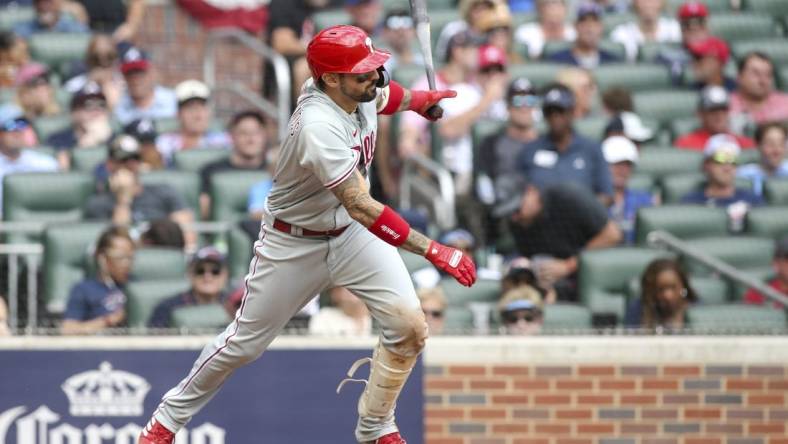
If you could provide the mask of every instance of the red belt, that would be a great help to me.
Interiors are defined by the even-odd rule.
[[[276,230],[296,236],[306,236],[335,237],[341,235],[346,230],[348,226],[332,230],[324,231],[315,231],[295,226],[275,218],[273,226]]]

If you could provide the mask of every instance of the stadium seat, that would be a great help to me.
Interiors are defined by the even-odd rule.
[[[515,31],[521,24],[536,22],[538,20],[538,16],[535,11],[533,12],[512,12],[512,27]],[[523,52],[517,52],[521,54],[526,54]]]
[[[230,276],[231,282],[237,282],[243,280],[249,269],[251,259],[253,255],[253,242],[245,231],[237,227],[232,227],[228,233],[228,259]]]
[[[730,302],[730,290],[727,282],[721,278],[714,276],[692,276],[690,279],[690,285],[697,295],[699,300],[698,303],[705,305],[716,305]]]
[[[44,253],[43,264],[44,280],[43,302],[49,312],[58,313],[63,312],[71,288],[86,276],[86,261],[93,260],[89,249],[97,240],[101,232],[106,228],[107,224],[103,223],[75,223],[71,224],[59,224],[48,226],[43,236]]]
[[[131,274],[137,279],[141,281],[152,280],[162,280],[183,278],[186,274],[187,269],[186,258],[183,252],[176,248],[156,247],[144,247],[136,250],[134,262]]]
[[[108,154],[107,146],[95,146],[97,147],[78,148],[70,151],[71,159],[71,170],[92,174],[93,174],[97,165],[106,161]]]
[[[774,179],[770,180],[767,180],[765,187],[765,195],[767,202],[771,205],[788,205],[788,179]]]
[[[783,37],[774,37],[769,39],[747,40],[733,42],[732,47],[732,51],[734,56],[737,60],[741,60],[748,52],[757,51],[767,54],[774,64],[775,68],[781,66],[788,64],[788,41]]]
[[[195,219],[199,219],[200,212],[199,205],[200,179],[197,173],[186,171],[162,170],[156,170],[141,174],[140,179],[144,185],[168,185],[175,189],[182,198],[186,201],[187,205],[194,213]]]
[[[642,173],[637,173],[632,175],[627,185],[628,189],[645,191],[651,193],[655,192],[656,185],[656,181],[651,175]]]
[[[526,77],[533,84],[535,88],[542,88],[554,81],[556,74],[561,70],[568,66],[560,64],[539,62],[541,63],[523,63],[517,64],[513,63],[508,66],[508,71],[511,78],[522,77]]]
[[[768,333],[773,332],[784,334],[786,326],[786,316],[784,310],[777,310],[769,306],[759,306],[743,304],[726,304],[722,305],[698,305],[690,307],[687,314],[690,327],[695,330],[707,333],[718,334]]]
[[[738,165],[743,165],[753,163],[759,163],[760,159],[760,152],[756,149],[746,149],[741,151],[738,160]]]
[[[30,51],[32,58],[47,65],[51,68],[58,71],[62,75],[67,75],[70,68],[70,64],[75,60],[83,60],[85,56],[89,42],[91,38],[91,34],[87,33],[71,33],[45,32],[33,34],[28,40]]]
[[[788,10],[786,10],[786,3],[782,0],[746,0],[744,5],[746,10],[755,13],[759,13],[776,17],[781,16],[788,16]]]
[[[211,219],[217,221],[240,221],[247,217],[247,209],[249,190],[255,184],[269,177],[267,173],[260,171],[228,171],[214,174],[211,178],[210,191],[212,205],[211,212]]]
[[[728,42],[733,42],[751,39],[777,37],[775,20],[767,15],[740,13],[729,13],[727,14],[710,14],[708,24],[711,34],[721,38]]]
[[[53,134],[71,126],[71,118],[66,114],[57,114],[59,115],[46,116],[42,116],[35,119],[32,125],[39,140],[43,143]]]
[[[500,282],[496,280],[479,279],[471,288],[460,285],[454,278],[446,277],[440,280],[439,286],[444,290],[449,305],[454,306],[464,306],[470,302],[493,302],[497,301],[501,293]]]
[[[725,209],[692,205],[666,205],[658,207],[641,208],[638,212],[636,220],[636,239],[639,244],[646,244],[647,236],[651,231],[660,230],[666,231],[681,239],[690,239],[711,236],[725,236],[728,232],[728,218]]]
[[[209,304],[181,307],[174,310],[172,314],[172,326],[176,328],[201,329],[214,329],[223,328],[232,320],[222,305],[218,304]]]
[[[689,193],[700,188],[705,181],[705,177],[701,172],[689,173],[673,174],[663,177],[660,181],[660,185],[662,193],[662,202],[670,204],[676,204],[680,203],[683,197]]]
[[[616,63],[612,64],[601,65],[593,71],[599,90],[604,91],[611,87],[615,86],[627,88],[632,92],[666,89],[671,87],[671,82],[668,70],[664,65],[643,63],[637,64]]]
[[[750,236],[719,236],[688,240],[685,245],[698,251],[716,258],[739,270],[757,270],[769,267],[772,260],[774,244],[773,239]],[[698,262],[685,257],[683,259],[692,275],[701,275],[708,274],[707,268]]]
[[[766,283],[770,280],[775,277],[773,266],[765,267],[751,268],[744,270],[740,270],[746,275],[759,282]],[[749,286],[734,282],[733,281],[731,286],[732,290],[732,297],[734,301],[743,301],[746,293],[749,289]]]
[[[632,22],[636,22],[636,18],[635,14],[629,13],[616,13],[614,14],[605,14],[602,16],[603,26],[604,24],[605,35],[609,35],[614,28],[619,25],[625,23]]]
[[[199,173],[207,164],[228,158],[230,155],[231,151],[226,149],[191,149],[187,150],[177,151],[174,155],[174,165],[176,169],[183,171],[187,171]]]
[[[549,61],[550,56],[556,53],[567,49],[572,46],[572,42],[558,41],[547,41],[544,46],[542,55],[542,59]],[[625,49],[622,44],[609,40],[601,40],[599,44],[599,48],[606,51],[622,60],[625,60]]]
[[[428,267],[429,263],[423,257],[413,253],[407,251],[403,249],[399,249],[400,256],[401,256],[408,272],[412,273],[418,270]]]
[[[435,48],[439,37],[444,27],[451,22],[460,19],[459,11],[455,9],[445,9],[441,10],[430,10],[429,13],[431,32],[432,48]],[[436,63],[442,63],[444,60],[435,60]]]
[[[457,335],[467,335],[473,331],[473,314],[467,307],[461,306],[450,306],[446,308],[444,315],[444,334]]]
[[[316,32],[332,26],[350,23],[351,19],[349,15],[344,8],[337,8],[333,9],[327,9],[317,12],[312,16]]]
[[[603,138],[604,130],[610,119],[608,116],[593,116],[591,117],[587,117],[580,119],[574,121],[573,125],[575,130],[580,134],[597,142],[600,142]]]
[[[780,207],[767,207],[753,208],[748,211],[746,218],[746,233],[751,235],[775,238],[788,234],[788,206]]]
[[[472,135],[473,145],[477,150],[483,141],[489,136],[503,132],[507,122],[497,119],[480,119],[475,122],[472,127]]]
[[[625,308],[625,297],[630,280],[639,276],[648,264],[655,259],[663,257],[672,257],[669,253],[659,250],[635,247],[616,247],[603,249],[585,250],[579,256],[578,287],[581,303],[590,309],[593,314],[613,313],[622,320]]]
[[[660,90],[637,92],[633,94],[634,105],[640,116],[659,120],[661,122],[666,123],[678,117],[690,117],[694,115],[697,103],[697,96],[695,92],[687,90],[665,89],[667,90]]]
[[[774,68],[779,71],[776,74],[778,82],[780,89],[784,92],[788,92],[788,65],[785,66],[777,68]]]
[[[456,7],[456,2],[453,0],[427,0],[428,11],[452,9]],[[405,9],[409,8],[409,4],[406,0],[397,6]]]
[[[546,305],[544,310],[543,327],[543,331],[548,332],[553,332],[587,330],[591,329],[592,325],[592,312],[586,307],[578,304],[564,303],[557,303]]]
[[[2,14],[0,14],[0,31],[11,31],[17,24],[32,21],[35,17],[35,9],[31,6],[13,6],[9,7],[7,6],[2,8]]]
[[[647,42],[640,45],[638,49],[638,60],[647,63],[653,63],[661,53],[666,52],[682,51],[681,45],[668,43],[656,42]]]
[[[701,152],[671,148],[645,148],[640,150],[638,162],[636,168],[636,172],[642,174],[648,174],[658,179],[671,174],[680,173],[696,173],[700,171],[703,156]]]
[[[415,82],[426,76],[424,66],[412,64],[410,65],[400,65],[396,67],[392,74],[393,79],[406,87],[412,87]]]
[[[3,195],[3,219],[9,221],[56,222],[60,223],[78,221],[83,218],[83,208],[94,187],[93,177],[87,174],[75,172],[67,173],[21,173],[4,176]],[[18,242],[33,241],[38,239],[39,235],[21,236],[8,236],[8,242]]]
[[[684,117],[673,119],[669,122],[669,128],[672,135],[673,140],[674,140],[699,128],[701,124],[697,117],[693,116],[691,117]]]
[[[190,286],[189,282],[182,277],[164,280],[152,280],[131,282],[126,286],[127,304],[127,320],[129,327],[145,327],[147,324],[156,306],[162,301],[177,294],[188,290]]]

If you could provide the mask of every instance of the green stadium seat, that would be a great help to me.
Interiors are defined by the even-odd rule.
[[[93,174],[98,165],[106,161],[108,154],[108,150],[106,146],[98,146],[94,147],[78,148],[71,151],[71,170],[92,174]]]
[[[599,90],[604,91],[609,88],[615,86],[624,87],[633,92],[666,89],[671,87],[671,82],[668,70],[664,65],[654,64],[635,64],[618,63],[612,64],[601,65],[593,71]]]
[[[778,78],[778,84],[780,85],[780,89],[784,92],[788,92],[788,66],[782,66],[784,67],[775,68],[779,70],[776,74]]]
[[[744,274],[757,281],[764,283],[768,283],[774,276],[774,268],[770,266],[768,267],[760,267],[741,270]],[[733,301],[743,301],[746,293],[749,289],[749,286],[748,286],[733,282],[732,287]]]
[[[406,268],[410,274],[418,270],[428,267],[429,263],[425,261],[424,257],[407,251],[400,248],[399,252],[406,267]]]
[[[538,19],[536,12],[512,12],[512,26],[514,30],[521,25],[527,23],[536,22]]]
[[[635,14],[631,13],[616,13],[614,14],[607,14],[603,15],[602,19],[605,31],[605,35],[609,35],[612,30],[617,26],[625,23],[632,22],[637,22]]]
[[[592,325],[592,313],[587,307],[577,304],[563,303],[547,304],[544,309],[543,327],[542,328],[544,332],[553,332],[587,330],[591,329]]]
[[[723,305],[699,305],[690,307],[687,314],[689,324],[693,330],[714,334],[771,333],[785,333],[786,325],[785,311],[775,309],[769,306],[758,306],[742,304],[725,304]]]
[[[396,68],[392,74],[394,80],[407,87],[411,87],[416,81],[426,76],[424,67],[419,65],[401,65],[396,67]]]
[[[11,31],[18,24],[31,21],[35,18],[35,9],[31,6],[12,6],[10,7],[4,7],[0,16],[0,30],[5,31]]]
[[[767,202],[771,205],[788,205],[788,179],[773,179],[767,181],[765,187],[765,195]]]
[[[464,306],[470,302],[496,302],[499,298],[501,293],[500,282],[496,280],[479,279],[471,288],[460,285],[454,278],[442,278],[439,285],[444,291],[450,306]]]
[[[182,251],[176,248],[156,247],[144,247],[136,250],[134,262],[131,274],[140,281],[155,280],[182,279],[186,276],[187,268],[186,257]]]
[[[775,17],[782,16],[788,16],[788,10],[784,1],[785,0],[745,0],[745,9],[750,12],[763,14]]]
[[[544,46],[542,55],[542,59],[548,61],[551,56],[556,53],[567,49],[572,46],[572,42],[556,41],[547,41]],[[625,60],[625,49],[622,44],[609,40],[602,40],[599,44],[599,48],[606,51],[622,60]]]
[[[453,0],[427,0],[428,11],[439,10],[452,9],[456,7],[456,2]],[[407,9],[409,8],[409,3],[405,0],[400,7]]]
[[[461,306],[450,306],[446,308],[444,315],[444,334],[457,335],[466,335],[472,332],[474,327],[473,322],[473,314],[467,307]]]
[[[432,48],[435,48],[439,37],[444,27],[449,23],[460,19],[459,11],[455,9],[445,9],[441,10],[429,10],[431,32]],[[444,60],[435,60],[436,63],[440,63]]]
[[[200,213],[199,204],[200,179],[198,174],[190,171],[157,170],[144,173],[140,175],[141,182],[145,185],[168,185],[174,189],[186,202],[188,207],[194,212],[195,218],[199,218]]]
[[[177,294],[188,290],[191,287],[188,281],[182,277],[180,278],[161,280],[152,280],[131,282],[126,286],[127,304],[127,320],[129,327],[145,327],[147,324],[156,306],[162,301]]]
[[[730,0],[703,0],[703,3],[706,4],[710,12],[714,12],[716,13],[730,11],[731,9],[730,4]],[[672,17],[675,17],[679,7],[687,0],[667,0],[665,10],[668,15]]]
[[[542,88],[555,81],[555,77],[559,71],[568,67],[562,64],[539,62],[541,63],[531,63],[509,64],[508,71],[512,78],[519,77],[526,77],[533,84],[535,88]]]
[[[774,241],[768,238],[749,236],[719,236],[688,240],[685,245],[689,247],[716,258],[739,270],[751,270],[768,268],[772,262]],[[685,257],[683,259],[690,273],[700,275],[708,274],[706,267],[697,262]]]
[[[504,129],[506,125],[506,122],[498,119],[483,119],[476,121],[472,127],[472,134],[473,146],[478,149],[483,141],[488,137],[492,135],[501,133]]]
[[[628,183],[628,189],[639,190],[648,192],[653,193],[656,186],[656,181],[651,175],[643,173],[637,173],[633,174]]]
[[[688,173],[674,174],[663,177],[660,182],[662,193],[662,202],[670,204],[679,204],[685,195],[700,188],[705,181],[705,177],[701,172],[696,173]]]
[[[697,92],[686,90],[667,89],[661,90],[637,92],[633,95],[634,104],[640,116],[659,120],[661,122],[668,122],[678,117],[692,117],[695,113],[697,102]]]
[[[730,290],[727,282],[719,277],[711,276],[692,276],[690,279],[690,285],[697,295],[699,300],[698,303],[705,305],[716,305],[730,302]]]
[[[44,142],[53,134],[71,126],[71,119],[69,115],[65,114],[57,114],[59,115],[46,116],[42,116],[35,119],[32,125],[40,141]]]
[[[740,13],[730,13],[726,14],[710,14],[708,21],[708,25],[712,35],[718,36],[728,42],[734,42],[743,40],[776,37],[776,24],[773,18],[767,15]]]
[[[211,203],[212,201],[211,216],[212,220],[219,221],[239,221],[247,218],[247,208],[249,191],[253,185],[268,178],[268,174],[261,171],[228,171],[214,174],[211,178],[210,188]]]
[[[638,212],[636,219],[636,239],[639,244],[646,244],[647,236],[651,231],[660,230],[666,231],[681,239],[691,239],[712,236],[725,236],[728,232],[728,218],[725,209],[692,205],[665,205],[658,207],[641,208]]]
[[[682,50],[681,45],[677,44],[657,42],[647,42],[640,45],[638,51],[638,60],[647,63],[653,63],[661,53],[666,52],[670,53]]]
[[[785,235],[788,231],[788,206],[780,207],[767,207],[753,208],[748,211],[746,218],[746,227],[745,232],[750,235],[777,238]]]
[[[593,116],[591,117],[587,117],[580,119],[574,121],[574,128],[579,134],[598,142],[603,139],[604,130],[608,123],[610,118],[606,116]]]
[[[645,148],[640,150],[638,162],[636,168],[636,173],[648,174],[656,178],[660,178],[671,174],[680,173],[692,173],[699,172],[701,167],[703,157],[701,152],[695,151],[671,148]]]
[[[242,281],[248,272],[251,260],[253,256],[253,242],[245,231],[237,227],[233,227],[228,233],[228,257],[230,277],[232,282]]]
[[[626,294],[629,283],[633,278],[639,277],[648,264],[657,258],[666,257],[672,257],[669,253],[659,250],[635,247],[616,247],[612,248],[593,250],[584,250],[579,256],[578,287],[581,303],[587,307],[595,314],[602,314],[613,313],[621,320],[624,314]]]
[[[734,56],[737,60],[741,60],[748,52],[757,51],[767,54],[776,67],[783,66],[788,64],[788,41],[783,37],[774,37],[769,39],[747,40],[733,42],[732,47],[732,51]]]
[[[316,32],[332,26],[350,23],[351,19],[348,13],[342,8],[336,9],[328,9],[319,11],[312,16]]]
[[[760,160],[760,152],[756,149],[745,149],[742,150],[738,159],[738,165],[744,165],[752,163],[758,163]]]
[[[64,310],[71,288],[85,277],[86,261],[93,260],[89,249],[97,240],[101,232],[108,226],[104,223],[75,223],[73,224],[58,224],[49,226],[44,233],[43,238],[44,252],[43,265],[44,279],[43,302],[49,312],[59,313]]]
[[[56,70],[63,75],[67,75],[71,63],[75,60],[82,60],[85,56],[91,36],[91,34],[47,32],[33,34],[28,40],[30,51],[32,58],[43,63]]]
[[[207,164],[228,158],[230,155],[231,151],[226,149],[189,149],[191,150],[177,151],[174,155],[174,165],[177,170],[194,172],[199,173]]]
[[[171,132],[176,132],[179,127],[179,123],[177,117],[167,117],[155,119],[154,124],[156,131],[160,134]]]
[[[199,329],[217,329],[225,327],[232,319],[221,304],[218,303],[214,304],[209,304],[181,307],[174,310],[172,314],[172,325],[176,328]]]
[[[699,128],[700,126],[700,122],[698,118],[694,116],[690,117],[684,117],[671,120],[669,124],[671,134],[674,140]]]

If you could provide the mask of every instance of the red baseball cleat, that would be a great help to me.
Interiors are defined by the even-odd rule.
[[[154,419],[151,419],[142,431],[137,444],[172,444],[174,440],[175,434],[167,429]],[[396,440],[391,442],[397,442]]]
[[[383,436],[379,438],[371,444],[407,444],[405,440],[401,436],[399,432],[395,432]]]

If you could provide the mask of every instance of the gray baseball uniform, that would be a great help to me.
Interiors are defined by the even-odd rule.
[[[366,170],[373,158],[377,125],[376,111],[385,105],[388,89],[380,89],[377,102],[360,103],[356,112],[349,115],[310,82],[305,85],[289,124],[289,131],[283,144],[259,237],[254,246],[255,254],[245,280],[245,294],[234,321],[210,344],[206,346],[187,377],[165,395],[153,417],[170,430],[177,431],[209,401],[233,370],[259,357],[292,316],[317,293],[335,286],[344,286],[365,301],[372,315],[382,327],[381,341],[385,347],[404,356],[413,356],[420,351],[420,345],[413,343],[414,320],[421,319],[420,305],[409,276],[396,248],[382,241],[360,224],[354,221],[330,190],[351,175],[356,168]],[[361,443],[397,431],[392,412],[387,418],[360,417],[356,431],[356,437]],[[303,237],[299,230],[327,231],[347,227],[339,236]],[[290,234],[274,229],[274,219],[293,225]]]

